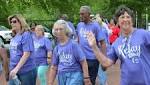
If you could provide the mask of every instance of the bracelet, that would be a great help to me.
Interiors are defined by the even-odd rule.
[[[90,77],[89,75],[88,77],[84,77],[84,79],[89,79]]]

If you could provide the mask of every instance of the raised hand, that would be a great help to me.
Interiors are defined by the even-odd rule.
[[[94,34],[91,32],[87,32],[86,35],[88,42],[91,47],[93,47],[97,45],[96,42],[96,40]]]

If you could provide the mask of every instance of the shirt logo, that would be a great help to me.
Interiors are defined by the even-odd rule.
[[[41,47],[40,43],[39,43],[35,41],[34,42],[34,50],[36,51]]]
[[[86,41],[87,39],[87,33],[92,31],[90,30],[85,29],[87,28],[81,28],[79,32],[80,36],[83,37]]]
[[[132,60],[132,63],[139,63],[139,60],[141,52],[140,49],[141,49],[140,45],[132,46],[131,47],[129,43],[126,47],[124,45],[120,45],[118,48],[119,52],[119,55],[123,57],[124,59],[128,58]]]
[[[140,53],[141,55],[141,49],[140,45],[131,45],[131,37],[132,35],[128,37],[125,37],[122,41],[123,44],[118,47],[119,53],[119,55],[123,57],[124,59],[129,58],[127,59],[131,59],[132,63],[139,63]]]
[[[63,52],[60,53],[61,52],[58,52],[59,54],[59,62],[63,63],[64,65],[68,66],[72,64],[73,60],[72,58],[73,58],[71,54]]]
[[[80,36],[84,38],[86,38],[86,36],[87,30],[85,28],[81,28],[80,31]]]
[[[18,43],[16,42],[11,42],[10,45],[10,49],[13,54],[16,54],[17,52]]]

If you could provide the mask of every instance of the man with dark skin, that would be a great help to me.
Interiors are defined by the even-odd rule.
[[[97,76],[98,71],[99,63],[93,51],[92,52],[92,48],[89,45],[87,41],[86,32],[92,32],[94,34],[97,41],[97,45],[100,46],[101,49],[104,54],[105,54],[106,46],[104,39],[103,33],[100,26],[97,22],[92,21],[90,18],[91,10],[89,6],[81,6],[80,11],[80,21],[82,21],[78,23],[77,27],[77,31],[79,43],[84,52],[85,53],[88,65],[89,73],[90,76],[89,77],[92,83],[92,85],[95,85],[95,81]],[[86,77],[85,79],[87,79]]]

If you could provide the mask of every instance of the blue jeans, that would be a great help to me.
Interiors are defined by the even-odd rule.
[[[98,85],[105,85],[106,84],[107,76],[106,72],[104,71],[103,70],[101,66],[102,65],[99,65],[98,76],[98,77],[100,84]]]
[[[34,69],[30,71],[22,74],[17,74],[18,77],[21,82],[21,85],[36,85],[36,69]],[[9,80],[9,84],[7,85],[15,85],[13,80]]]
[[[58,74],[58,85],[83,85],[83,73],[81,72],[68,72],[64,73]]]

